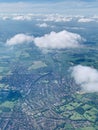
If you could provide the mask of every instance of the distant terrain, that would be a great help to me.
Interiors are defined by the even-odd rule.
[[[75,17],[65,17],[58,15],[41,15],[27,14],[26,16],[22,15],[10,15],[6,16],[0,16],[0,129],[3,130],[98,130],[98,77],[98,17],[87,17],[87,18],[79,16]],[[77,68],[78,67],[80,71],[82,67],[82,72],[78,71]]]

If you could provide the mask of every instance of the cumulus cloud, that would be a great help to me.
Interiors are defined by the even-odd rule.
[[[74,79],[76,83],[76,84],[80,85],[80,86],[84,91],[89,92],[98,92],[98,70],[95,69],[91,67],[79,65],[76,65],[78,66],[73,66],[75,67],[71,68],[71,73],[72,71],[71,75]]]
[[[88,23],[89,22],[93,22],[95,20],[91,18],[81,18],[77,21],[79,22]]]
[[[47,23],[43,23],[41,24],[37,24],[38,27],[44,27],[45,28],[49,26]]]
[[[18,34],[14,36],[6,41],[6,44],[9,45],[13,45],[27,43],[32,42],[34,38],[32,37],[34,36],[30,36],[25,34]]]
[[[31,36],[24,34],[17,34],[11,38],[6,41],[6,44],[9,45],[13,45],[27,43],[34,42],[35,45],[41,49],[47,49],[45,50],[53,49],[57,49],[72,48],[76,48],[81,46],[81,42],[85,41],[84,40],[81,36],[75,33],[67,32],[69,31],[63,30],[65,31],[56,32],[52,32],[49,34],[45,34],[45,35],[41,37],[37,37]]]
[[[45,36],[39,37],[34,38],[34,41],[35,45],[39,47],[39,48],[46,49],[56,49],[71,48],[75,48],[80,46],[81,45],[80,43],[84,40],[80,35],[66,31],[65,30],[57,33],[55,32],[51,32],[50,34],[46,34],[44,35]]]
[[[7,16],[3,16],[2,19],[3,20],[9,20],[11,18]]]
[[[36,19],[33,17],[37,17],[36,13],[35,15],[33,14],[28,13],[26,14],[22,14],[12,13],[10,14],[0,14],[0,19],[4,20],[8,20],[21,21],[25,21],[23,20],[30,21],[34,19],[32,18]]]
[[[28,20],[32,20],[32,17],[27,15],[26,16],[22,15],[18,16],[15,16],[11,19],[14,20],[19,21]]]
[[[65,17],[61,15],[57,14],[52,14],[50,15],[46,15],[46,18],[44,18],[44,21],[59,22],[70,22],[72,19],[72,17]]]

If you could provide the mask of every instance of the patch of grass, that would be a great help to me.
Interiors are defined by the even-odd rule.
[[[0,84],[0,88],[3,88],[7,85],[4,84]]]
[[[92,122],[95,122],[97,118],[97,116],[98,110],[95,108],[91,108],[93,109],[89,110],[84,113],[84,117],[88,120]]]
[[[80,114],[76,112],[74,112],[72,116],[71,115],[70,119],[76,121],[81,120],[85,120],[85,118]]]
[[[67,106],[66,104],[66,109],[69,110],[73,110],[81,105],[81,103],[76,102],[73,102],[69,103]]]
[[[93,107],[87,104],[83,105],[82,108],[86,111],[92,108]]]
[[[5,103],[0,104],[0,108],[4,107],[7,108],[12,109],[14,107],[15,103],[16,102],[8,101],[3,102]]]
[[[33,62],[33,63],[28,69],[28,70],[37,69],[45,67],[47,67],[47,66],[44,62],[40,61],[37,61]]]
[[[70,124],[65,124],[65,125],[64,129],[67,130],[74,130],[72,125]]]
[[[79,128],[75,130],[97,130],[93,127],[82,127],[84,128]]]

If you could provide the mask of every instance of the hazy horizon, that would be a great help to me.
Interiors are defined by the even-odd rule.
[[[32,0],[34,1],[28,0],[15,0],[14,2],[11,0],[7,1],[9,0],[1,0],[0,3],[0,13],[36,13],[38,14],[40,12],[42,14],[57,13],[65,15],[82,15],[86,16],[93,15],[97,15],[96,12],[98,11],[97,4],[98,6],[98,1],[96,0],[85,0],[87,1],[83,0],[61,0],[63,1],[58,0],[54,0],[50,1],[46,0],[36,0],[38,1]]]

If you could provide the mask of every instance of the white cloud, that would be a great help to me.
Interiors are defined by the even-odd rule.
[[[11,19],[7,16],[5,16],[1,18],[3,19],[1,20],[7,20]]]
[[[12,13],[10,14],[2,14],[4,13],[0,14],[0,19],[5,20],[14,20],[18,21],[29,20],[30,21],[31,19],[32,21],[35,15],[29,13],[25,14]]]
[[[81,18],[77,21],[79,22],[88,23],[89,22],[93,22],[95,20],[91,18]]]
[[[35,45],[40,48],[43,49],[49,50],[50,49],[57,49],[70,48],[74,48],[79,47],[81,46],[81,42],[85,41],[84,40],[80,35],[66,31],[65,30],[57,33],[56,32],[52,32],[49,34],[45,34],[45,35],[41,37],[37,37],[31,36],[24,34],[17,34],[11,38],[6,41],[6,44],[9,45],[14,45],[26,43],[34,42]]]
[[[80,27],[66,27],[66,29],[70,29],[77,30],[84,30],[86,28]]]
[[[25,34],[18,34],[14,36],[6,41],[6,44],[9,45],[14,45],[19,44],[28,43],[33,41],[33,36],[29,36]]]
[[[41,24],[37,24],[38,27],[44,27],[45,28],[49,26],[47,23],[43,23]]]
[[[15,16],[11,19],[14,20],[19,21],[28,20],[32,20],[32,17],[27,15],[26,16],[22,15],[18,15],[20,16]]]
[[[57,33],[56,32],[52,32],[49,34],[45,34],[44,36],[40,37],[34,38],[34,42],[36,45],[37,46],[42,49],[58,49],[69,48],[73,48],[78,47],[82,44],[79,44],[84,40],[80,35],[66,31],[65,30]]]
[[[72,17],[64,17],[63,15],[55,14],[49,14],[51,15],[46,15],[46,17],[42,20],[45,21],[58,22],[70,22],[72,19]]]
[[[91,67],[79,65],[75,66],[70,70],[72,71],[71,75],[74,79],[76,83],[76,84],[80,85],[80,86],[84,91],[89,92],[98,92],[98,70],[95,69]]]

